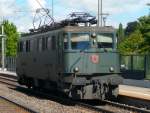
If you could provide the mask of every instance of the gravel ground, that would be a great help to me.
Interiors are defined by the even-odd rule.
[[[2,98],[0,98],[0,113],[30,113],[30,112],[19,107],[18,106],[11,103]]]
[[[137,112],[126,110],[122,108],[118,109],[120,108],[109,105],[107,105],[103,108],[113,111],[111,112],[122,113],[137,113]]]
[[[33,109],[35,109],[40,113],[98,113],[87,109],[86,109],[75,106],[71,106],[63,105],[54,101],[52,101],[50,100],[37,98],[17,91],[7,87],[7,86],[0,84],[0,96],[5,97],[21,104],[22,105],[24,105]]]

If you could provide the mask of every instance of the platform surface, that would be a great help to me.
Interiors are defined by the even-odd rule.
[[[139,87],[150,88],[150,80],[139,80],[129,79],[124,79],[123,84],[124,85],[135,86]]]
[[[16,76],[18,75],[14,72],[6,71],[1,71],[0,69],[0,74],[6,74]]]
[[[150,88],[146,88],[133,86],[124,85],[120,85],[119,88],[119,95],[124,96],[131,97],[135,98],[142,99],[150,101]]]

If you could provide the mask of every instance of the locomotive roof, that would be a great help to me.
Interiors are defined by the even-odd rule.
[[[95,32],[106,33],[110,33],[115,32],[115,29],[111,26],[100,27],[94,26],[95,27],[92,26],[88,27],[90,26],[84,27],[86,26],[64,26],[66,27],[57,28],[53,29],[55,28],[51,29],[44,29],[36,32],[32,32],[24,34],[22,34],[22,37],[30,36],[44,33],[51,32],[63,31],[66,32]]]
[[[106,27],[108,26],[104,27],[91,27],[79,26],[81,27],[77,26],[66,26],[65,28],[64,26],[64,31],[69,32],[107,32],[107,33],[111,32],[115,32],[115,29],[112,27],[110,26]]]

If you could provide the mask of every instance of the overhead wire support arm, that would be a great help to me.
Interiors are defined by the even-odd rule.
[[[52,0],[52,18],[54,18],[54,1]]]
[[[42,5],[39,1],[40,0],[36,0],[36,1],[40,6],[46,13],[48,16],[48,18],[49,16],[52,20],[54,24],[54,21],[53,17],[50,16],[47,12],[47,11]]]

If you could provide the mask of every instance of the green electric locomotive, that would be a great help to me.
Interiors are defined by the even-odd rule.
[[[54,23],[53,25],[41,27],[39,29],[23,35],[20,39],[18,46],[17,67],[18,81],[20,84],[28,86],[29,88],[32,87],[57,90],[61,91],[70,97],[74,99],[98,99],[102,100],[117,97],[118,93],[118,84],[122,83],[122,79],[119,75],[120,71],[119,55],[116,51],[116,43],[117,41],[114,27],[98,27],[93,25],[97,23],[96,18],[92,17],[85,13],[84,16],[78,16],[74,13],[75,18],[62,21],[59,23]],[[91,18],[84,18],[89,17]]]

